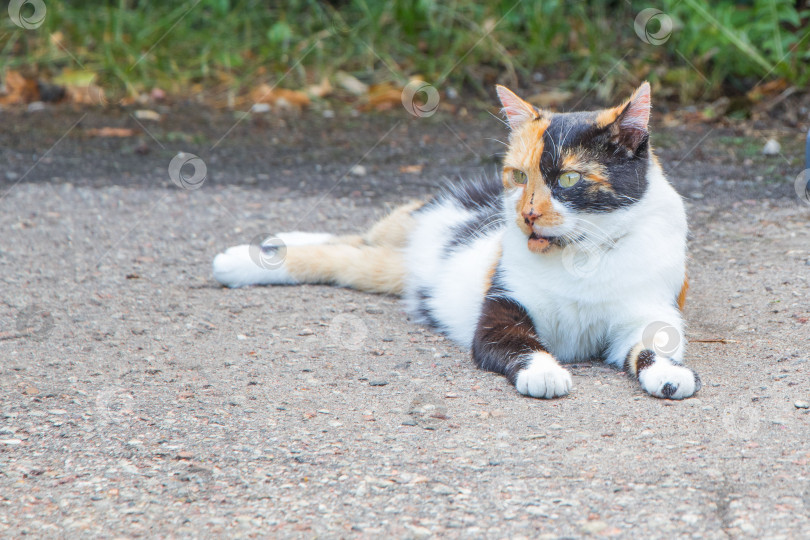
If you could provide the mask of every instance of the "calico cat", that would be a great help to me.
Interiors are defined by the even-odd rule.
[[[666,179],[649,142],[650,88],[646,82],[622,105],[597,112],[554,113],[537,109],[500,85],[497,91],[511,131],[501,179],[455,184],[433,199],[401,206],[361,236],[338,236],[297,232],[280,234],[264,242],[230,248],[213,260],[213,276],[228,287],[276,284],[327,283],[366,291],[402,295],[409,314],[471,350],[477,367],[505,375],[521,394],[545,399],[568,395],[572,386],[571,374],[560,365],[599,357],[634,376],[646,392],[658,398],[680,399],[692,396],[702,386],[696,372],[683,365],[684,346],[682,309],[688,284],[685,271],[687,223],[682,200]]]

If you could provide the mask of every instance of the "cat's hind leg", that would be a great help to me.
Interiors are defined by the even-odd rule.
[[[307,283],[337,285],[370,292],[398,294],[403,290],[406,270],[402,253],[398,249],[381,246],[355,246],[343,244],[322,244],[297,246],[263,246],[259,255],[255,255],[256,248],[248,245],[235,246],[214,258],[213,271],[215,279],[224,285],[231,287],[240,287],[250,285],[289,285]]]
[[[337,236],[326,233],[305,233],[301,232],[279,233],[260,244],[235,246],[216,256],[213,262],[213,275],[218,282],[229,287],[241,287],[251,285],[288,285],[304,283],[319,283],[350,287],[365,291],[398,294],[403,290],[406,270],[401,249],[407,242],[408,236],[415,224],[415,218],[410,214],[423,203],[412,203],[397,208],[390,214],[378,222],[364,235]]]
[[[252,285],[283,285],[296,284],[297,282],[283,267],[283,259],[286,255],[287,246],[304,246],[321,245],[334,240],[336,236],[326,233],[287,232],[278,234],[259,243],[234,246],[219,254],[214,258],[212,268],[214,278],[223,285],[234,288]]]
[[[392,212],[372,226],[362,237],[363,242],[370,245],[398,247],[405,247],[408,241],[410,234],[416,225],[416,221],[412,214],[416,210],[423,206],[424,202],[414,202],[396,207]]]

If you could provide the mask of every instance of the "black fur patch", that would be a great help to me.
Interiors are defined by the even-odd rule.
[[[467,210],[474,211],[479,211],[492,209],[499,210],[501,203],[501,195],[503,188],[501,179],[495,175],[475,181],[461,181],[447,184],[441,193],[414,212],[417,213],[429,210],[448,201],[450,201]]]
[[[664,398],[670,398],[674,395],[679,386],[672,383],[668,382],[664,384],[661,390],[661,393]]]
[[[427,288],[422,288],[417,291],[418,299],[417,315],[419,318],[419,322],[425,324],[432,329],[444,333],[446,332],[446,328],[435,317],[428,303],[432,296]]]
[[[470,244],[476,239],[490,232],[501,228],[505,223],[502,212],[500,208],[485,207],[471,218],[465,222],[453,228],[451,239],[445,247],[444,256],[448,256],[455,250],[459,248]]]
[[[636,361],[636,375],[640,374],[640,372],[649,367],[653,365],[655,361],[656,355],[654,351],[647,349],[645,349],[639,352],[638,357]]]
[[[525,308],[515,300],[499,296],[501,290],[500,286],[494,284],[484,301],[482,312],[473,339],[472,354],[475,364],[481,369],[504,374],[513,385],[519,372],[526,368],[527,356],[533,352],[546,350],[538,338],[533,322]],[[492,282],[497,282],[497,273]]]
[[[580,112],[556,114],[552,116],[550,123],[543,135],[544,150],[539,164],[544,180],[551,190],[553,197],[576,211],[600,213],[608,212],[628,206],[641,198],[647,189],[646,175],[649,157],[649,143],[646,136],[634,152],[614,140],[610,125],[600,128],[596,123],[597,113]],[[556,180],[562,171],[562,156],[565,149],[573,150],[604,166],[613,190],[593,189],[592,182],[582,181],[569,188],[561,188]]]

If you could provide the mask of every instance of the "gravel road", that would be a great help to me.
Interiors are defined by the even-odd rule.
[[[325,118],[319,110],[300,116],[255,115],[240,122],[229,113],[188,108],[163,109],[160,123],[137,122],[125,111],[0,111],[0,228],[0,537],[250,536],[271,537],[581,537],[800,538],[810,533],[810,206],[798,200],[791,181],[801,169],[801,132],[787,129],[766,133],[735,128],[673,127],[659,129],[654,139],[673,182],[687,200],[690,224],[689,361],[705,383],[696,398],[676,403],[648,398],[623,374],[598,363],[573,366],[574,392],[564,399],[545,401],[521,397],[502,377],[475,370],[466,351],[407,320],[397,299],[319,286],[224,290],[211,281],[210,260],[219,250],[262,234],[285,230],[349,232],[373,222],[390,205],[429,193],[445,179],[495,171],[504,127],[487,115],[440,114],[418,120],[403,113]],[[201,156],[208,174],[200,190],[179,189],[166,170],[178,150]],[[122,127],[138,130],[132,138],[92,137],[90,129]],[[782,156],[764,157],[759,152],[770,135],[782,141]]]

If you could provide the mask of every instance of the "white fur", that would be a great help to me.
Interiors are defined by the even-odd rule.
[[[683,399],[692,396],[699,388],[694,372],[685,366],[675,364],[665,358],[657,356],[653,364],[642,371],[639,376],[639,382],[644,390],[655,397],[674,399]],[[671,395],[664,395],[663,390],[666,384],[676,389]]]
[[[471,213],[453,204],[446,204],[418,214],[418,225],[410,236],[405,258],[408,266],[408,273],[404,298],[407,310],[416,314],[419,302],[418,297],[419,291],[426,288],[432,291],[434,295],[428,302],[438,321],[443,324],[449,337],[466,347],[470,347],[480,314],[482,301],[486,292],[486,276],[495,263],[502,230],[482,236],[465,248],[443,257],[449,234],[453,227],[462,223],[471,217]]]
[[[250,257],[250,245],[239,245],[228,249],[214,258],[212,269],[214,278],[220,283],[228,287],[235,288],[252,285],[290,285],[297,284],[296,280],[292,278],[282,264],[275,268],[264,268],[258,264]],[[280,233],[263,241],[263,245],[270,244],[292,246],[312,245],[323,244],[332,239],[333,235],[325,233],[287,232],[289,233]]]
[[[223,253],[218,254],[214,259],[212,267],[214,277],[219,283],[228,287],[235,288],[251,285],[291,285],[297,283],[284,268],[282,263],[278,268],[267,269],[260,266],[250,257],[250,245],[240,245],[229,248]]]
[[[572,381],[570,373],[559,365],[550,354],[543,352],[534,352],[531,356],[526,368],[518,373],[515,383],[516,390],[522,394],[538,398],[550,399],[567,395],[572,387]]]

